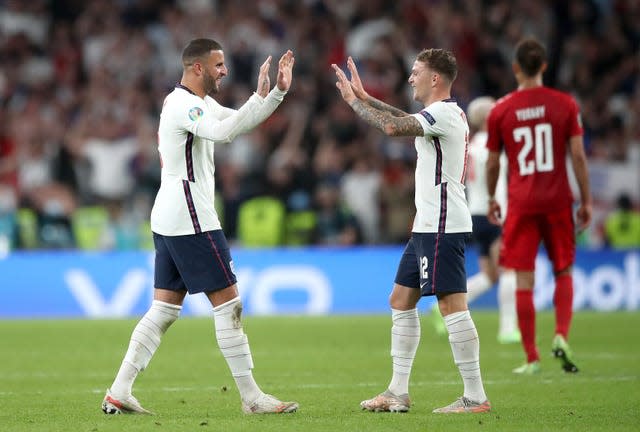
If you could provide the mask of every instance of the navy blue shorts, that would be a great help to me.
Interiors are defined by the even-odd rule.
[[[489,222],[487,217],[482,215],[472,215],[473,230],[472,241],[477,245],[479,256],[488,257],[490,253],[490,249],[495,240],[501,236],[501,227]]]
[[[467,233],[452,233],[448,234],[430,233],[413,233],[407,244],[398,266],[395,283],[411,288],[421,289],[421,296],[426,296],[451,293],[466,292],[465,245],[471,234]]]
[[[156,252],[155,257],[155,274],[154,287],[157,288],[178,291],[187,291],[191,294],[217,291],[229,287],[237,282],[233,269],[233,264],[226,238],[222,230],[216,230],[189,235],[175,236],[165,236],[153,233],[153,238]]]

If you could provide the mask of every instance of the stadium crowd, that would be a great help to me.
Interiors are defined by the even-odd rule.
[[[524,35],[536,35],[548,48],[551,61],[544,83],[572,93],[580,103],[585,131],[585,143],[590,161],[640,167],[640,4],[632,0],[565,0],[561,1],[491,0],[446,1],[440,0],[256,0],[254,6],[231,0],[8,0],[0,1],[0,238],[17,248],[149,248],[148,216],[159,183],[160,167],[156,141],[157,119],[164,98],[179,80],[182,65],[176,62],[186,42],[195,37],[211,37],[222,43],[230,72],[216,98],[223,106],[238,107],[254,91],[258,67],[266,57],[292,48],[296,57],[292,92],[265,125],[229,145],[216,147],[219,210],[227,238],[239,244],[317,244],[321,245],[398,243],[407,239],[413,215],[413,174],[415,155],[412,139],[389,138],[364,126],[341,100],[330,63],[344,64],[348,54],[355,58],[369,94],[411,112],[418,111],[405,84],[412,59],[424,47],[450,48],[457,56],[460,71],[452,92],[463,108],[479,94],[499,98],[516,87],[510,69],[514,44]],[[615,207],[615,200],[596,200],[596,230],[584,241],[598,246],[606,241],[605,216]]]

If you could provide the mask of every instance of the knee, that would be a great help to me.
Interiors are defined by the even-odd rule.
[[[454,293],[439,297],[438,302],[440,311],[443,317],[457,312],[462,312],[468,310],[467,302],[465,293]]]
[[[408,298],[396,295],[392,293],[389,298],[389,303],[391,308],[397,310],[405,311],[408,310],[413,309],[417,306],[417,301],[413,301],[413,299]]]
[[[566,268],[559,271],[556,271],[554,274],[556,278],[562,277],[564,276],[568,276],[572,274],[572,266],[570,266]]]
[[[406,306],[406,302],[403,301],[396,296],[395,297],[393,293],[389,296],[389,304],[392,309],[401,310],[407,310]]]

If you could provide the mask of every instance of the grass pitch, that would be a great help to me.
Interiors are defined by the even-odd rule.
[[[574,317],[571,344],[581,371],[575,375],[564,374],[549,353],[554,321],[551,312],[538,313],[538,328],[543,371],[537,376],[515,376],[510,369],[521,364],[524,357],[520,345],[499,345],[496,341],[497,313],[477,310],[473,314],[481,339],[481,366],[486,390],[494,409],[488,414],[446,415],[431,414],[432,409],[448,404],[462,394],[462,384],[446,339],[436,336],[425,316],[422,321],[422,337],[411,380],[412,409],[408,414],[370,413],[359,410],[359,402],[385,389],[391,374],[389,347],[390,316],[290,317],[249,317],[244,320],[254,356],[256,380],[266,392],[301,403],[299,412],[287,415],[248,416],[241,413],[238,392],[215,342],[212,319],[181,318],[169,330],[148,369],[139,376],[133,391],[143,405],[157,414],[153,416],[105,416],[99,408],[105,389],[110,385],[126,349],[135,320],[0,321],[0,431],[318,431],[582,431],[640,431],[640,314],[636,312],[600,313],[579,311]]]

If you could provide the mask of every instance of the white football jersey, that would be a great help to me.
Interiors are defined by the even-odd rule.
[[[470,142],[468,156],[468,170],[466,178],[467,196],[469,209],[472,215],[477,215],[486,216],[488,212],[488,204],[489,196],[487,188],[486,175],[486,163],[488,158],[489,152],[486,146],[488,133],[485,131],[478,131],[472,138]],[[507,163],[506,156],[503,151],[500,158],[500,163],[501,167],[495,193],[495,198],[500,205],[503,213],[506,211],[506,179]]]
[[[158,135],[158,147],[162,162],[161,183],[151,214],[151,228],[153,232],[168,236],[185,235],[221,229],[221,225],[214,206],[215,186],[214,143],[228,143],[239,134],[249,131],[269,116],[283,100],[285,93],[275,88],[264,98],[254,93],[240,109],[236,110],[224,107],[208,96],[201,98],[179,83],[165,99],[160,117]]]
[[[417,152],[417,160],[415,176],[415,203],[417,212],[412,231],[420,233],[459,233],[472,231],[471,216],[466,202],[464,181],[466,168],[466,155],[469,130],[465,114],[453,98],[433,103],[413,116],[421,123],[425,136],[415,138],[415,145]]]

